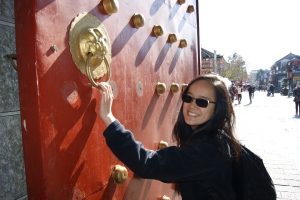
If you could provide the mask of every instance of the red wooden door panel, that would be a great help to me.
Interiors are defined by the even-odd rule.
[[[99,0],[82,1],[78,0],[24,0],[15,2],[16,36],[22,131],[26,174],[29,199],[159,199],[163,194],[175,199],[171,185],[154,180],[145,180],[137,177],[128,169],[129,175],[126,182],[116,186],[111,179],[111,172],[116,164],[124,165],[110,152],[105,143],[102,133],[105,127],[98,114],[100,95],[96,89],[92,87],[86,76],[77,68],[72,58],[69,42],[69,34],[72,22],[78,14],[86,12],[96,17],[105,26],[111,42],[111,83],[114,87],[115,96],[113,111],[117,119],[133,132],[136,139],[142,142],[146,148],[156,150],[159,140],[165,140],[172,146],[171,132],[181,105],[180,92],[172,93],[170,89],[172,83],[177,83],[180,87],[199,73],[199,42],[197,18],[198,6],[196,0],[188,0],[182,5],[178,4],[176,0],[145,0],[119,1],[119,11],[111,15],[106,15]],[[144,26],[137,29],[131,26],[130,20],[134,13],[144,14],[145,22]],[[164,32],[162,36],[156,37],[151,34],[154,25],[162,25]],[[165,83],[167,91],[159,96],[156,91],[157,82]],[[169,33],[176,33],[178,41],[172,44],[167,42]],[[187,40],[187,48],[179,48],[179,39]],[[190,13],[186,11],[189,5],[194,5],[195,11]],[[52,44],[57,47],[56,52],[51,48]]]

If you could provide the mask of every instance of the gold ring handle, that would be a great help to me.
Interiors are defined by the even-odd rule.
[[[85,68],[86,74],[92,86],[96,88],[100,89],[100,86],[93,80],[90,69],[90,64],[89,64],[91,59],[93,55],[90,51],[87,56],[87,59]],[[110,78],[110,67],[108,62],[105,56],[104,55],[104,59],[103,59],[105,63],[107,71],[107,75],[106,82],[109,82]]]

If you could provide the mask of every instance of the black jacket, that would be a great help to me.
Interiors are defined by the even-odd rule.
[[[253,87],[251,86],[249,86],[248,91],[249,93],[253,93]]]
[[[300,98],[300,88],[295,88],[293,91],[293,96],[299,98]]]
[[[202,186],[202,182],[208,183],[218,195],[220,200],[221,199],[235,200],[235,193],[232,187],[232,168],[230,159],[227,153],[223,153],[220,149],[220,145],[212,139],[204,139],[195,143],[185,148],[181,148],[172,146],[156,151],[146,150],[140,142],[135,141],[133,134],[129,131],[125,129],[123,125],[117,120],[110,124],[103,133],[106,139],[106,143],[119,160],[120,160],[136,174],[142,178],[159,180],[165,182],[179,182],[181,195],[183,200],[192,200],[211,199],[206,190]]]

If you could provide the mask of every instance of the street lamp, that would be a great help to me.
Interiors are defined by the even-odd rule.
[[[293,74],[292,67],[293,67],[291,63],[292,62],[288,62],[287,67],[287,77],[289,81],[289,90],[288,97],[290,97],[293,93]]]

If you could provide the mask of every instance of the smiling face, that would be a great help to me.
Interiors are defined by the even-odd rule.
[[[211,103],[210,102],[206,108],[198,107],[195,102],[195,100],[190,103],[183,103],[183,113],[184,119],[187,124],[191,126],[192,129],[195,129],[197,126],[206,122],[212,117],[215,109],[215,104]],[[205,80],[199,80],[191,85],[188,90],[187,95],[188,95],[194,98],[200,98],[207,99],[207,100],[215,102],[216,100],[214,88],[212,84]]]

